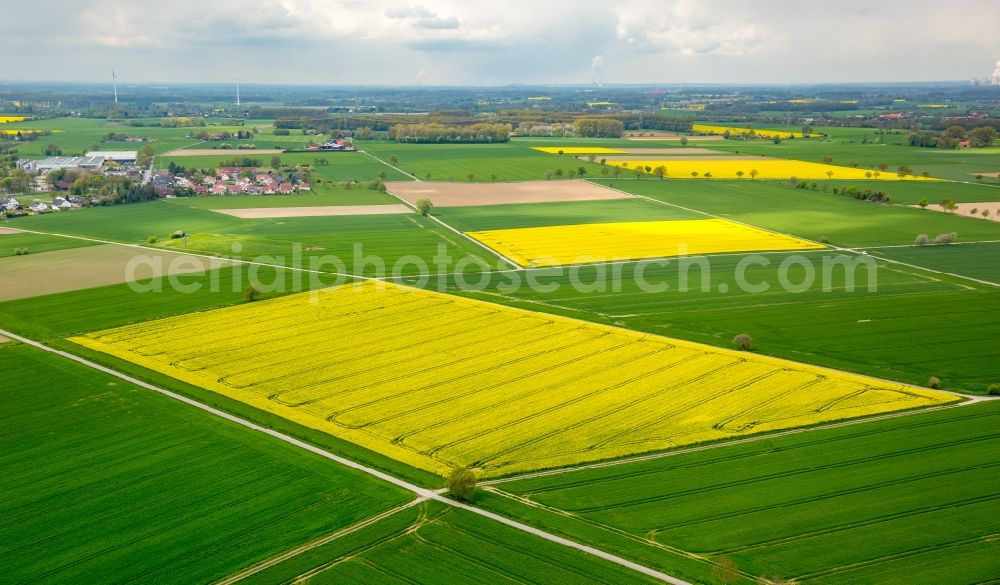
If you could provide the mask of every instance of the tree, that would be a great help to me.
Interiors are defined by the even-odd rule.
[[[691,171],[691,174],[692,178],[697,178],[698,174],[698,172],[696,171]]]
[[[687,136],[681,136],[680,141],[680,143],[682,147],[687,146],[689,140]]]
[[[47,144],[43,151],[46,156],[57,156],[62,154],[62,149],[54,144]]]
[[[748,334],[742,333],[737,335],[732,339],[732,343],[744,351],[752,351],[752,337]]]
[[[558,168],[556,169],[555,169],[554,173],[557,179],[561,179],[562,178],[564,174],[564,170],[562,168]]]
[[[925,234],[919,234],[915,240],[914,245],[919,246],[924,246],[929,244],[929,237]]]
[[[957,232],[942,233],[935,237],[932,243],[938,245],[943,245],[950,244],[954,243],[957,239]]]
[[[722,582],[723,585],[727,585],[739,577],[739,571],[735,563],[727,557],[721,556],[714,562],[712,570],[712,575]]]
[[[759,174],[759,171],[756,169],[751,169],[750,174],[752,180],[756,178]]]
[[[996,138],[996,131],[993,127],[987,126],[976,128],[969,133],[969,141],[970,147],[977,148],[984,148],[992,146]]]
[[[953,203],[951,200],[946,198],[941,200],[938,205],[945,211],[949,211],[952,207]]]
[[[884,172],[888,170],[889,166],[887,163],[883,162],[877,165],[877,167],[880,171]]]
[[[576,174],[576,170],[572,169],[571,168],[568,172],[568,178],[572,180],[573,179],[575,178]]]
[[[618,166],[614,166],[612,172],[612,174],[614,178],[618,178],[622,172],[622,168]]]
[[[871,179],[872,177],[872,172],[870,171],[866,171],[865,174],[865,178],[867,179]]]
[[[260,291],[255,286],[251,285],[244,292],[244,298],[247,302],[251,302],[256,301],[260,294]]]
[[[279,156],[275,155],[276,156],[272,156],[270,160],[270,164],[271,168],[276,170],[280,168],[281,166],[281,160]]]
[[[547,180],[551,180],[551,179],[553,175],[553,171],[550,170],[546,170],[543,174],[544,178]]]
[[[821,161],[825,164],[831,164],[834,162],[833,161],[832,157],[828,156],[824,156]]]
[[[666,174],[666,167],[663,165],[658,165],[654,170],[655,175],[660,179],[662,180]]]
[[[988,219],[989,217],[990,212],[989,209],[983,209],[981,213],[981,215],[984,219]]]
[[[918,206],[922,209],[926,210],[926,208],[929,204],[927,199],[925,198],[918,202]]]
[[[586,168],[582,166],[579,166],[577,170],[577,175],[581,177],[583,177],[587,172]]]
[[[641,179],[643,174],[643,170],[641,167],[637,167],[633,170],[634,176],[635,174],[636,179]]]
[[[740,170],[739,170],[735,173],[738,179],[741,179],[744,174],[745,174],[744,171]]]
[[[941,380],[935,376],[931,376],[928,381],[928,387],[935,389],[939,389],[941,386]]]
[[[496,174],[492,174],[491,173],[490,178],[492,182],[496,182],[498,178]]]
[[[447,487],[449,494],[461,501],[470,502],[473,500],[475,493],[477,480],[475,472],[465,467],[458,467],[451,472],[447,480]]]
[[[834,173],[832,170],[828,170],[825,174],[827,175],[829,181],[832,177]]]
[[[389,158],[389,164],[392,166],[398,166],[399,158],[395,155],[391,155]]]
[[[433,204],[428,198],[423,198],[416,201],[415,205],[419,213],[423,216],[428,216],[433,208]]]
[[[468,180],[471,182],[473,182],[475,178],[475,174],[470,172],[467,176]]]

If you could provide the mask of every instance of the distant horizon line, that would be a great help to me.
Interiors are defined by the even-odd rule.
[[[783,87],[787,88],[804,87],[872,86],[912,86],[957,85],[976,87],[1000,87],[993,85],[969,86],[971,79],[964,80],[886,81],[793,82],[658,82],[604,83],[597,85],[588,82],[568,83],[530,83],[514,82],[498,84],[401,84],[375,83],[329,84],[289,82],[283,83],[257,82],[241,80],[241,87],[290,87],[313,88],[369,88],[388,89],[393,88],[420,89],[515,88],[593,89],[666,88],[705,87]],[[120,87],[160,88],[206,86],[233,86],[233,81],[149,81],[122,84],[120,74],[117,79]],[[51,85],[111,86],[112,81],[42,80],[17,80],[0,78],[0,86]]]

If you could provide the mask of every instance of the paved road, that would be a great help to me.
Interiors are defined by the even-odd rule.
[[[266,428],[231,414],[101,365],[76,355],[47,346],[41,343],[1,329],[0,335],[47,352],[52,353],[145,389],[156,392],[252,430],[260,432],[350,468],[360,471],[409,491],[421,498],[438,501],[443,504],[462,509],[535,536],[594,556],[636,571],[650,577],[675,585],[691,585],[690,583],[599,549],[578,543],[468,504],[453,500],[433,490],[421,487],[378,470],[334,454],[275,430]]]

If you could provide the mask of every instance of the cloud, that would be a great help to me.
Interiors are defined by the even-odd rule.
[[[0,78],[102,80],[105,75],[80,65],[95,62],[112,62],[135,81],[214,81],[230,74],[235,62],[272,82],[367,84],[410,83],[421,69],[424,83],[590,83],[596,75],[607,83],[739,83],[925,80],[958,79],[988,75],[1000,50],[994,27],[1000,16],[1000,4],[992,0],[953,0],[944,8],[935,0],[843,0],[837,5],[779,0],[625,0],[615,3],[599,0],[392,0],[383,3],[364,0],[257,0],[249,10],[244,0],[176,0],[148,3],[113,0],[34,0],[5,7],[5,59]],[[913,35],[914,30],[939,30],[950,14],[976,14],[962,21],[962,34]],[[60,14],[38,27],[38,14]]]

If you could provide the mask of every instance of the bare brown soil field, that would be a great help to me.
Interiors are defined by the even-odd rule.
[[[0,344],[10,341],[9,338],[3,337],[5,336],[0,335]]]
[[[15,229],[0,227],[0,235],[11,235],[19,233],[21,233]]]
[[[511,183],[473,183],[469,184],[441,182],[391,182],[386,184],[388,192],[413,204],[419,199],[428,198],[436,207],[468,206],[505,204],[620,199],[632,198],[631,195],[599,186],[582,180],[554,180],[552,181],[534,181]]]
[[[142,281],[156,276],[201,272],[228,264],[227,260],[203,258],[163,251],[108,244],[18,256],[13,256],[0,259],[0,274],[4,275],[4,286],[0,288],[0,301],[4,301],[134,281]]]
[[[205,156],[220,155],[230,156],[253,155],[263,155],[280,154],[284,152],[282,149],[177,149],[160,155],[169,157],[176,156]]]
[[[995,178],[1000,178],[1000,172],[981,172],[979,173],[969,173],[970,176],[979,176]]]
[[[213,211],[235,217],[249,219],[303,217],[341,216],[364,215],[393,214],[404,214],[414,212],[408,206],[401,204],[388,204],[386,205],[354,205],[272,208],[217,209]]]
[[[972,203],[956,203],[957,208],[954,212],[955,215],[967,216],[972,217],[971,210],[976,209],[975,217],[982,219],[981,213],[985,210],[989,211],[988,219],[991,221],[996,221],[1000,222],[1000,202],[974,202]],[[948,212],[938,204],[931,204],[925,209],[938,212]],[[919,207],[912,204],[911,207]]]

